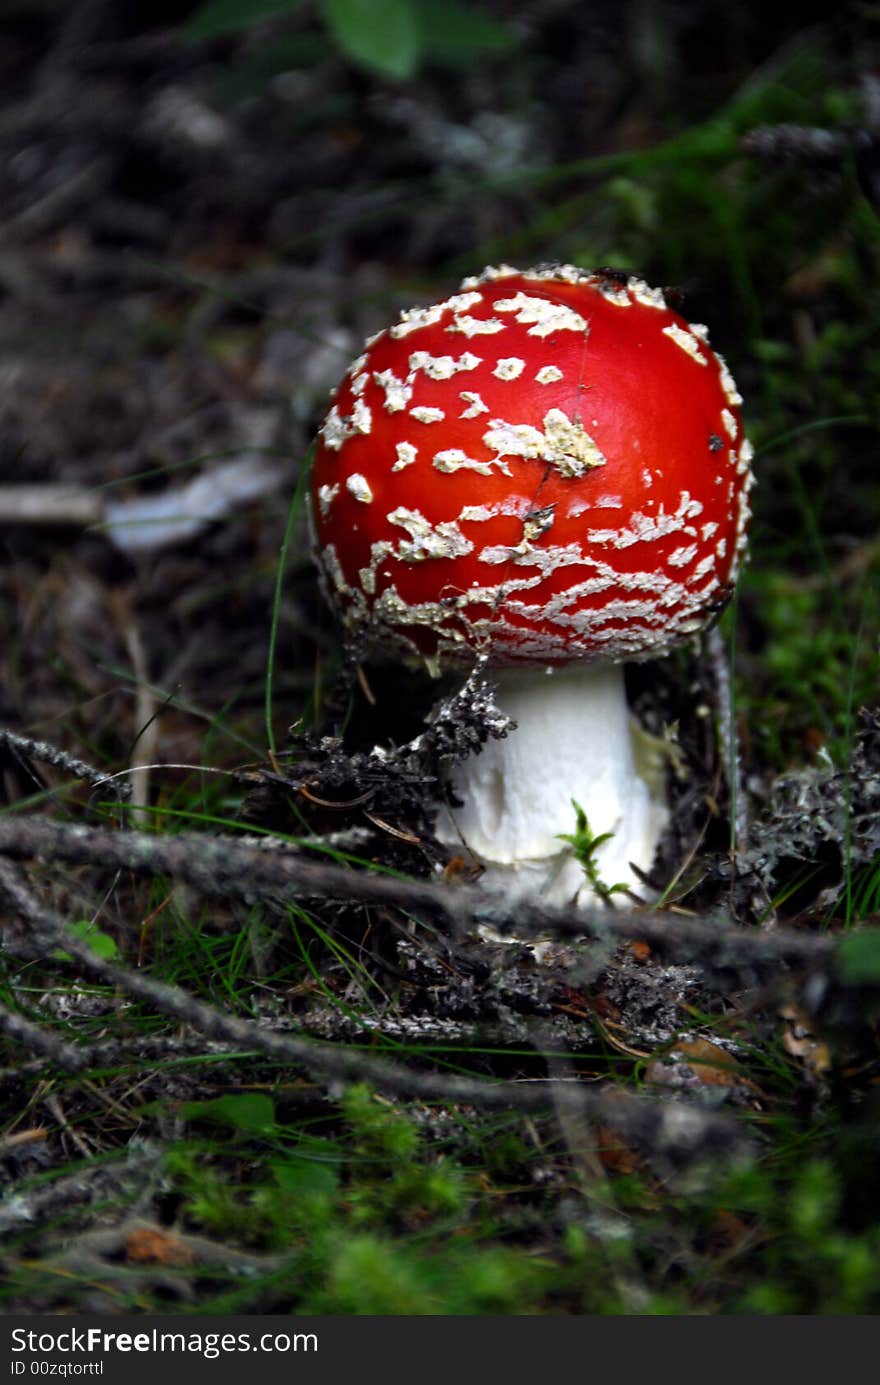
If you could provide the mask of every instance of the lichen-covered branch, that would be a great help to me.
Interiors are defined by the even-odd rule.
[[[85,1055],[75,1046],[68,1043],[49,1030],[38,1025],[0,1004],[0,1032],[25,1047],[39,1053],[62,1069],[72,1072],[80,1071],[85,1063]]]
[[[392,1095],[448,1103],[465,1103],[491,1109],[536,1110],[553,1109],[555,1080],[499,1081],[414,1070],[349,1048],[318,1043],[278,1032],[218,1010],[174,986],[100,958],[66,928],[61,918],[42,904],[9,861],[0,860],[0,897],[7,904],[6,917],[0,917],[0,935],[10,953],[33,956],[35,946],[48,951],[61,946],[83,972],[106,985],[114,987],[210,1037],[253,1049],[272,1060],[301,1066],[329,1086],[361,1079]],[[579,1108],[585,1117],[611,1125],[624,1135],[676,1161],[743,1150],[747,1138],[732,1120],[680,1103],[661,1103],[621,1091],[587,1086],[574,1080]]]
[[[0,856],[129,870],[142,875],[165,875],[184,881],[206,896],[299,903],[317,897],[360,901],[425,911],[442,920],[452,934],[462,934],[481,922],[520,938],[545,937],[604,941],[645,941],[662,956],[699,964],[715,975],[728,975],[741,983],[786,965],[799,968],[823,965],[831,956],[835,945],[832,938],[781,930],[768,933],[663,912],[610,910],[606,908],[550,908],[530,899],[512,904],[468,886],[434,884],[325,863],[291,850],[270,850],[229,837],[188,834],[166,837],[73,824],[56,823],[34,815],[0,818]]]
[[[0,727],[0,747],[6,746],[9,751],[40,763],[48,764],[60,769],[74,778],[88,783],[94,788],[101,787],[122,800],[130,795],[130,785],[124,781],[119,781],[81,760],[68,754],[53,744],[21,735]]]

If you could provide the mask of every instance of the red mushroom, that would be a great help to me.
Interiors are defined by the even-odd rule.
[[[555,265],[519,272],[507,266],[487,269],[442,303],[403,312],[396,324],[372,338],[348,372],[319,433],[312,488],[317,555],[328,589],[352,637],[425,663],[434,673],[485,656],[497,679],[499,707],[517,721],[517,729],[455,769],[452,787],[465,804],[439,832],[448,841],[463,841],[510,884],[553,885],[556,898],[584,888],[583,875],[558,835],[572,828],[574,799],[584,808],[593,832],[614,834],[597,855],[602,880],[634,882],[630,864],[650,870],[667,809],[638,772],[622,678],[621,661],[656,656],[703,628],[730,593],[745,544],[752,449],[743,435],[736,387],[723,360],[708,347],[706,328],[688,323],[639,278]]]

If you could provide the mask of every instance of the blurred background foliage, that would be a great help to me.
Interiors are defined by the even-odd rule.
[[[281,83],[311,98],[324,71],[317,100],[293,98],[285,114],[292,145],[320,127],[336,141],[343,183],[317,195],[317,229],[287,237],[283,252],[310,258],[320,239],[340,229],[348,255],[379,262],[391,282],[412,278],[414,294],[429,297],[435,284],[502,258],[524,265],[549,259],[626,268],[683,291],[686,313],[711,325],[715,342],[734,364],[759,461],[752,557],[740,610],[744,631],[739,697],[744,729],[764,742],[758,752],[779,769],[825,748],[837,764],[846,759],[853,707],[870,700],[877,683],[878,403],[880,399],[877,172],[878,154],[877,13],[869,6],[846,5],[834,18],[821,6],[801,8],[796,20],[752,6],[635,1],[622,7],[557,3],[460,5],[453,0],[328,0],[322,4],[250,5],[215,0],[195,10],[179,32],[190,42],[233,33],[239,46],[213,90],[224,103],[258,100]],[[815,134],[800,141],[791,126]]]

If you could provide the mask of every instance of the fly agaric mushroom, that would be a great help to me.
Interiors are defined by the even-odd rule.
[[[317,555],[329,592],[351,637],[439,672],[484,656],[498,684],[498,707],[516,721],[516,729],[454,768],[451,787],[463,803],[437,831],[450,845],[462,839],[506,889],[542,889],[558,900],[586,890],[584,874],[559,835],[572,828],[576,800],[595,834],[612,834],[594,857],[603,883],[627,882],[650,869],[668,815],[662,791],[651,790],[639,767],[622,676],[623,660],[656,657],[705,626],[731,592],[746,539],[752,450],[742,431],[739,394],[723,359],[710,350],[705,327],[690,324],[668,306],[661,292],[619,272],[552,265],[521,272],[504,265],[465,280],[456,294],[432,306],[402,312],[398,322],[370,339],[339,387],[320,432],[314,463],[312,496]]]

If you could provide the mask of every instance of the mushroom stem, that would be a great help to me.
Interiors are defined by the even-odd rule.
[[[633,723],[626,701],[622,667],[618,664],[574,663],[547,669],[508,669],[497,672],[497,707],[516,721],[518,727],[504,739],[494,740],[451,770],[450,785],[464,806],[446,809],[439,816],[437,834],[446,844],[460,846],[462,842],[486,864],[486,885],[517,895],[536,892],[552,902],[589,901],[595,897],[580,863],[559,835],[575,831],[574,799],[584,811],[593,834],[614,833],[610,840],[598,847],[594,857],[603,886],[622,883],[645,893],[630,865],[649,871],[668,815],[661,788],[650,785],[640,770]]]

